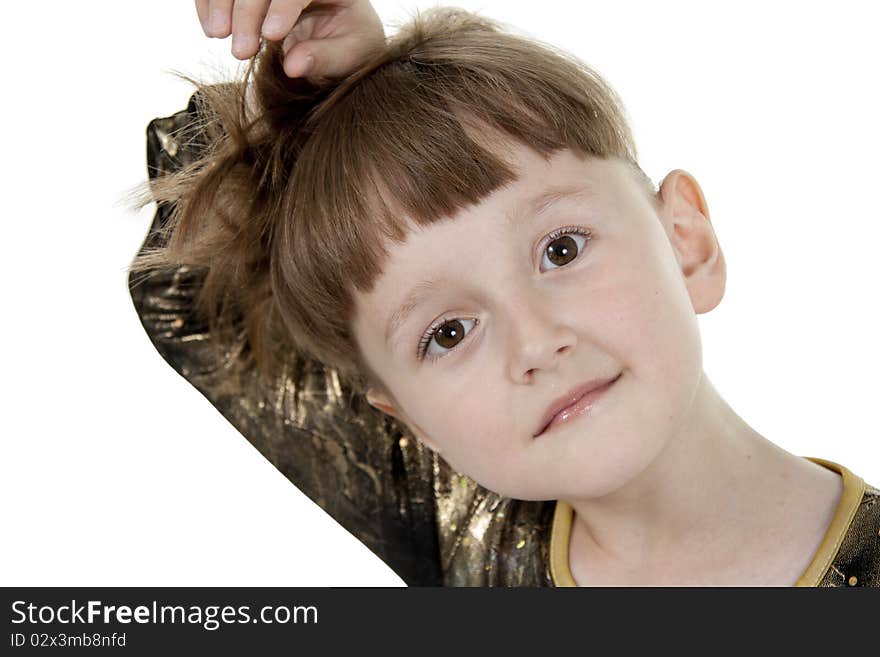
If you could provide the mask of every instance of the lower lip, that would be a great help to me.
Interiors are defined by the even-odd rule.
[[[541,437],[552,431],[556,427],[569,422],[588,412],[599,398],[620,378],[621,374],[602,386],[591,391],[569,406],[565,408],[555,415],[551,422],[543,432],[535,437]]]

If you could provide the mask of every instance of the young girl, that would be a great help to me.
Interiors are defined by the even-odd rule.
[[[160,209],[129,280],[136,307],[158,351],[301,489],[363,541],[410,584],[483,585],[880,585],[880,493],[840,464],[790,455],[756,432],[725,403],[703,372],[697,315],[711,310],[723,299],[726,267],[701,188],[687,171],[673,170],[656,189],[641,169],[620,101],[599,75],[570,56],[502,31],[492,20],[441,7],[419,16],[386,42],[367,2],[331,4],[299,16],[274,15],[275,2],[252,15],[197,2],[206,34],[232,37],[236,56],[254,58],[243,81],[199,86],[187,109],[149,125],[152,195]],[[346,64],[334,54],[359,54]]]

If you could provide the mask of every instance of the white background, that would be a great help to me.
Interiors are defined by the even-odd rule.
[[[287,481],[191,386],[163,361],[144,334],[127,293],[125,268],[145,236],[155,206],[133,215],[119,201],[124,191],[146,177],[145,128],[150,119],[183,109],[192,90],[167,72],[172,69],[198,74],[239,65],[229,53],[230,42],[205,38],[191,1],[15,3],[5,11],[2,175],[3,414],[0,465],[0,585],[403,585],[399,577]],[[527,2],[459,0],[458,4],[510,23],[523,33],[567,49],[597,68],[620,93],[629,112],[644,168],[656,182],[672,168],[685,168],[700,180],[728,265],[728,289],[720,306],[701,318],[706,373],[737,412],[759,432],[793,453],[837,460],[873,484],[880,484],[880,420],[876,414],[880,357],[877,304],[880,236],[876,175],[880,140],[877,66],[880,60],[876,3],[858,2]],[[374,2],[388,32],[413,9],[432,2]]]

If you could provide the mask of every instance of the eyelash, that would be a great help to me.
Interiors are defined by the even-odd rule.
[[[435,332],[446,323],[457,318],[453,316],[445,316],[432,324],[420,338],[417,351],[417,355],[419,360],[435,361],[457,351],[457,347],[453,347],[445,353],[438,356],[428,356],[426,353]],[[572,234],[578,234],[584,236],[586,239],[585,245],[591,238],[593,234],[589,230],[574,226],[566,226],[553,231],[548,236],[544,243],[546,249],[546,245],[565,235]],[[474,329],[479,324],[479,320],[473,318],[474,324]],[[576,259],[579,259],[582,251],[580,250]],[[560,269],[566,267],[567,265],[557,268]]]

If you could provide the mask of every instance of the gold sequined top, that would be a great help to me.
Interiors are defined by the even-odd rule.
[[[163,358],[205,396],[287,478],[369,548],[409,585],[482,586],[565,586],[575,584],[568,567],[568,536],[572,510],[565,502],[516,500],[495,494],[455,471],[440,457],[406,434],[406,429],[355,394],[335,371],[307,358],[294,358],[274,382],[263,381],[254,371],[232,377],[230,365],[238,350],[216,344],[203,322],[190,312],[203,274],[187,266],[171,272],[154,273],[136,285],[132,276],[129,285],[134,306],[150,339]],[[843,474],[845,493],[823,544],[798,584],[829,586],[880,586],[880,492],[837,464],[814,460]],[[153,178],[194,160],[196,141],[177,138],[196,116],[195,93],[185,110],[150,122],[147,129],[148,175]],[[171,209],[160,203],[143,246],[159,244],[159,231]]]

